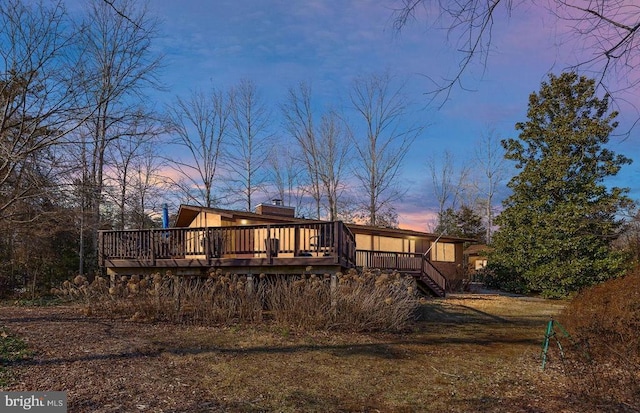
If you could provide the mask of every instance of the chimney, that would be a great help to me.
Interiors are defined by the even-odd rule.
[[[284,206],[282,199],[273,199],[270,204],[261,204],[257,205],[255,213],[261,215],[282,217],[291,218],[295,218],[295,208],[293,207]]]

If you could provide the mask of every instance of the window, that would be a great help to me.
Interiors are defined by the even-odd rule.
[[[449,243],[438,242],[432,246],[431,255],[431,259],[434,261],[455,262],[455,244]]]

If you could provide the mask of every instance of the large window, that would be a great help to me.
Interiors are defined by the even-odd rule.
[[[451,243],[438,242],[433,245],[431,252],[431,259],[434,261],[455,262],[455,244]]]

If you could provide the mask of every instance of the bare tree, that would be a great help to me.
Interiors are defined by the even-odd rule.
[[[104,175],[108,147],[115,141],[127,135],[131,125],[154,119],[154,114],[146,107],[145,91],[147,87],[158,88],[159,84],[156,75],[162,58],[152,51],[152,44],[158,23],[147,15],[146,9],[132,0],[113,1],[109,4],[101,0],[93,0],[88,6],[86,12],[86,23],[82,26],[81,37],[83,64],[79,69],[85,76],[85,99],[90,110],[89,120],[83,124],[78,140],[82,146],[80,159],[82,163],[81,183],[83,187],[83,208],[87,212],[90,247],[87,252],[95,254],[97,242],[97,230],[101,224],[101,208],[104,192]]]
[[[403,94],[402,86],[395,86],[389,73],[355,78],[350,95],[350,100],[357,114],[356,129],[351,129],[351,136],[356,152],[356,164],[354,168],[355,175],[359,182],[363,197],[360,201],[364,212],[364,219],[371,225],[378,225],[380,211],[389,210],[393,201],[399,199],[403,192],[397,178],[403,160],[412,144],[423,128],[419,126],[406,127],[403,123],[408,112],[407,99]]]
[[[75,57],[75,33],[69,32],[62,2],[29,4],[19,0],[8,0],[0,3],[0,221],[29,221],[38,216],[24,214],[25,208],[16,208],[16,204],[42,197],[50,190],[56,188],[59,174],[66,171],[61,164],[61,144],[65,142],[65,138],[79,123],[72,115],[78,110],[77,94],[82,85],[77,77]]]
[[[295,147],[287,141],[281,141],[275,144],[279,150],[271,152],[269,161],[270,177],[270,181],[275,187],[276,197],[284,201],[285,205],[294,206],[297,214],[303,216],[307,215],[304,209],[304,194],[303,167],[295,153]]]
[[[246,210],[251,211],[253,207],[253,194],[264,189],[267,176],[266,166],[268,162],[273,140],[268,130],[270,118],[270,114],[265,104],[261,98],[254,82],[245,79],[240,81],[239,85],[231,90],[229,99],[231,118],[231,125],[228,143],[225,150],[224,163],[229,173],[226,180],[232,197],[231,202],[237,201],[243,203]]]
[[[285,125],[290,135],[294,138],[298,145],[300,152],[300,158],[305,169],[309,186],[309,192],[313,199],[315,204],[315,218],[320,219],[321,215],[321,206],[322,196],[320,174],[320,161],[318,141],[316,134],[313,112],[311,102],[311,89],[308,84],[300,83],[297,89],[290,88],[288,92],[288,99],[282,109],[285,120]]]
[[[130,184],[132,172],[131,168],[137,156],[141,146],[144,141],[139,139],[128,139],[124,138],[116,140],[112,146],[108,148],[107,155],[108,163],[110,166],[105,173],[105,177],[106,185],[105,194],[108,200],[116,206],[117,210],[117,214],[115,228],[121,230],[126,228],[126,213],[128,209]]]
[[[144,156],[149,156],[149,152],[153,150],[153,145],[161,131],[154,122],[148,123],[134,124],[130,126],[130,131],[124,135],[120,139],[114,140],[111,146],[107,148],[106,160],[107,166],[105,173],[105,180],[108,187],[105,192],[117,209],[116,229],[123,229],[132,222],[129,218],[131,212],[139,206],[134,200],[133,194],[139,195],[137,180],[141,165],[145,161]]]
[[[314,115],[311,97],[311,88],[305,83],[299,85],[297,90],[289,89],[289,100],[283,107],[287,128],[298,144],[301,162],[305,168],[309,191],[315,203],[315,214],[318,219],[322,217],[322,211],[326,209],[326,215],[329,220],[335,220],[340,215],[339,206],[343,204],[340,201],[344,188],[344,178],[349,162],[348,156],[350,143],[348,129],[344,123],[343,118],[335,110],[317,111]],[[317,116],[321,120],[316,123]]]
[[[131,221],[138,229],[148,228],[151,224],[148,210],[158,214],[161,210],[161,205],[168,203],[170,191],[168,191],[169,183],[162,173],[163,169],[166,165],[163,158],[159,155],[157,146],[153,143],[145,143],[139,152],[139,156],[135,160],[133,166],[134,173],[132,178],[130,194],[134,202],[131,202]]]
[[[478,61],[485,66],[489,54],[491,45],[495,37],[494,22],[502,10],[506,12],[502,18],[508,18],[516,7],[526,4],[539,8],[548,7],[547,12],[566,22],[570,41],[575,43],[574,49],[583,48],[585,52],[583,60],[568,65],[571,70],[584,69],[601,75],[601,85],[607,87],[602,80],[611,73],[617,81],[630,82],[630,87],[636,87],[640,79],[635,73],[635,63],[640,55],[638,44],[638,33],[640,29],[640,8],[635,0],[552,0],[540,3],[522,2],[514,2],[510,0],[465,0],[453,2],[442,0],[398,0],[399,5],[394,12],[394,26],[396,30],[401,30],[412,20],[425,13],[426,18],[440,21],[459,41],[455,46],[462,56],[459,62],[459,69],[453,77],[440,82],[433,92],[435,97],[443,91],[447,98],[453,86],[462,84],[463,75],[474,61]]]
[[[469,178],[471,170],[470,165],[457,166],[455,160],[454,155],[448,150],[444,150],[441,156],[428,158],[427,167],[429,171],[434,195],[438,203],[438,216],[441,218],[447,209],[456,210],[461,203],[467,205],[475,203],[467,198],[469,188]]]
[[[491,130],[481,136],[480,140],[475,147],[475,162],[479,169],[481,178],[478,189],[482,200],[483,212],[485,223],[486,234],[485,239],[487,243],[491,243],[495,212],[495,208],[494,204],[496,195],[500,187],[506,178],[507,167],[504,156],[504,149],[500,143],[500,139],[496,138],[494,131]]]
[[[180,178],[173,182],[189,200],[207,207],[215,206],[219,201],[214,190],[214,184],[218,177],[223,143],[227,138],[230,116],[230,107],[225,93],[213,90],[209,93],[193,92],[189,99],[185,100],[178,98],[174,106],[169,109],[172,130],[176,135],[175,143],[188,151],[188,157],[184,159],[175,157],[169,160],[172,166],[180,174]]]
[[[340,214],[340,199],[345,186],[343,181],[346,169],[349,165],[349,153],[350,146],[347,131],[340,116],[334,111],[329,111],[322,116],[319,128],[319,144],[317,145],[319,161],[319,177],[322,183],[323,191],[326,198],[328,213],[328,219],[332,221],[336,220]]]

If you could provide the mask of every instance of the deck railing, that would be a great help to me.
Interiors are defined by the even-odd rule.
[[[308,223],[189,228],[174,228],[139,230],[100,231],[100,265],[104,266],[106,260],[145,260],[153,262],[158,259],[176,259],[199,258],[203,259],[257,257],[334,257],[351,266],[355,266],[355,237],[341,221],[322,223]]]
[[[356,265],[363,268],[394,269],[408,271],[420,271],[421,267],[422,254],[418,253],[389,252],[381,251],[373,251],[357,250],[356,255]]]
[[[420,253],[391,252],[381,251],[374,251],[356,250],[356,266],[363,268],[390,269],[395,270],[419,273],[421,277],[428,277],[435,285],[438,290],[436,293],[445,292],[447,287],[447,280],[426,256]]]

